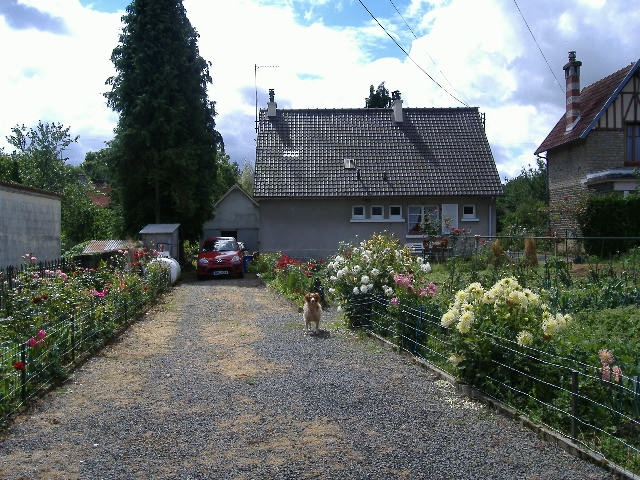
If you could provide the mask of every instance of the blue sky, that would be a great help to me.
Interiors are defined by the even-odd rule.
[[[255,100],[257,91],[259,109],[266,106],[268,88],[275,88],[278,108],[362,108],[370,86],[384,82],[389,90],[400,90],[406,107],[444,107],[477,106],[486,116],[486,131],[502,179],[515,177],[523,167],[535,165],[534,151],[563,113],[565,102],[563,66],[571,49],[582,63],[582,87],[640,59],[640,9],[627,0],[472,0],[237,0],[183,0],[190,20],[199,33],[200,54],[212,63],[213,83],[208,91],[218,110],[216,122],[232,161],[242,164],[255,161]],[[81,163],[86,152],[100,149],[112,136],[118,117],[107,108],[103,95],[107,78],[115,73],[109,58],[122,28],[120,19],[129,2],[125,0],[0,0],[0,61],[4,69],[0,81],[0,147],[9,148],[4,140],[15,124],[35,125],[39,120],[62,123],[81,138],[68,152],[71,163]],[[366,6],[385,29],[375,22],[362,4]],[[389,38],[389,34],[408,53],[409,57]]]

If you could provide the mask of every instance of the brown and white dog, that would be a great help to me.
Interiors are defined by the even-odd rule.
[[[319,333],[319,328],[321,316],[322,308],[320,301],[320,295],[317,293],[313,293],[309,292],[304,297],[303,316],[305,323],[305,327],[306,331],[315,334]],[[314,330],[309,330],[312,324],[314,325]]]

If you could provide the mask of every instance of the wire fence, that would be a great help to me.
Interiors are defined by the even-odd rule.
[[[16,286],[16,282],[19,277],[27,272],[36,273],[44,277],[45,271],[56,270],[67,270],[72,266],[72,262],[62,258],[54,260],[34,263],[24,263],[20,265],[13,265],[0,268],[0,310],[4,309],[7,296]]]
[[[132,296],[131,292],[115,290],[109,293],[108,297],[96,297],[90,305],[85,304],[68,310],[40,326],[37,335],[28,339],[6,340],[0,344],[0,418],[6,421],[11,414],[18,411],[47,390],[64,380],[77,364],[86,359],[90,354],[103,346],[125,329],[151,305],[160,294],[168,290],[171,284],[169,272],[166,268],[145,278],[145,288],[142,294]],[[6,327],[1,323],[13,321],[11,318],[0,319],[0,329]]]
[[[470,386],[483,394],[527,416],[536,424],[542,425],[629,472],[640,473],[640,382],[638,376],[629,377],[605,371],[601,368],[520,345],[512,341],[486,333],[486,339],[492,346],[492,352],[489,359],[478,358],[475,372],[465,372],[465,378],[472,378]],[[450,374],[456,373],[451,359],[454,352],[449,330],[441,325],[439,313],[427,311],[429,307],[402,304],[390,309],[388,298],[371,295],[358,295],[351,298],[345,312],[352,326],[360,328],[384,339],[396,347]]]

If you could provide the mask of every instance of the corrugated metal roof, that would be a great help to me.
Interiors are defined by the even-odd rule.
[[[122,240],[93,240],[88,243],[83,250],[82,254],[94,254],[115,251],[122,249],[127,249],[136,246],[136,243],[132,241]]]
[[[421,109],[403,109],[403,122],[394,122],[392,109],[307,109],[277,110],[277,117],[267,117],[265,110],[261,110],[257,142],[254,197],[259,198],[303,198],[383,196],[492,196],[504,193],[484,129],[483,121],[477,108],[427,108]],[[345,159],[352,159],[354,168],[346,168]]]

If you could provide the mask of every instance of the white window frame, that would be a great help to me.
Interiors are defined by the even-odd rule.
[[[390,205],[389,208],[389,219],[402,219],[402,206],[400,205]],[[394,215],[392,212],[392,209],[396,209],[397,208],[399,213]]]
[[[441,206],[437,205],[409,205],[407,212],[407,236],[411,237],[412,236],[423,237],[427,235],[426,233],[422,231],[421,227],[424,218],[428,215],[433,218],[437,215],[440,225],[439,231],[436,234],[442,234]],[[412,231],[416,225],[420,226],[419,231]],[[418,214],[415,209],[421,209]]]
[[[364,220],[365,218],[365,206],[363,205],[354,205],[352,206],[351,219],[354,220]],[[362,213],[360,214],[356,214],[356,209],[361,209]]]
[[[464,221],[473,221],[478,220],[477,213],[477,209],[475,204],[464,204],[462,207],[462,216],[461,220]],[[473,209],[471,214],[469,214],[465,213],[465,210],[469,208]]]
[[[370,219],[373,220],[383,220],[384,218],[384,207],[381,205],[372,205],[370,208]],[[380,209],[380,214],[374,214],[374,209]]]

